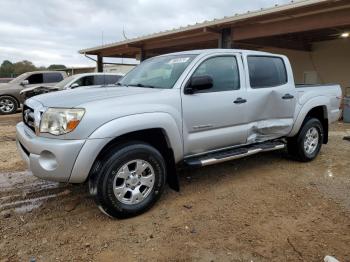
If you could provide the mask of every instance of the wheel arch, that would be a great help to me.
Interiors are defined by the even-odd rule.
[[[328,118],[327,107],[324,105],[320,106],[317,106],[313,108],[309,111],[305,117],[304,122],[308,120],[307,119],[311,118],[315,118],[319,120],[321,122],[323,129],[323,144],[327,144],[328,142],[328,133],[329,125]]]
[[[329,122],[328,113],[328,99],[324,97],[319,98],[321,97],[311,100],[303,106],[298,115],[295,121],[295,123],[291,132],[289,136],[292,137],[298,134],[305,123],[309,118],[315,118],[321,121],[324,133],[323,139],[323,143],[326,144],[328,143]]]
[[[89,177],[94,176],[99,170],[102,161],[112,152],[114,148],[123,144],[126,144],[131,141],[137,141],[148,144],[152,146],[158,150],[164,158],[167,168],[167,179],[169,186],[173,189],[177,191],[179,190],[179,185],[178,178],[176,172],[176,166],[173,148],[172,148],[167,134],[165,130],[161,128],[150,128],[152,129],[147,129],[130,132],[117,137],[111,140],[101,149],[96,158],[89,173]]]
[[[116,145],[131,140],[144,142],[150,144],[159,150],[163,154],[167,164],[169,185],[175,190],[179,189],[175,166],[175,164],[181,160],[183,156],[183,152],[182,133],[180,132],[175,120],[168,113],[148,113],[144,114],[140,114],[127,116],[113,120],[103,125],[95,130],[86,141],[76,160],[70,177],[69,182],[74,183],[81,183],[96,172],[95,168],[98,167],[98,163],[103,156]]]
[[[17,107],[20,108],[20,104],[21,105],[19,100],[13,95],[9,94],[0,94],[0,98],[5,96],[13,98],[16,102],[17,103]]]

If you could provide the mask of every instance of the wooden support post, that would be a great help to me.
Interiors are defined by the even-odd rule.
[[[100,55],[98,55],[97,58],[97,72],[103,72],[103,57]]]
[[[135,59],[140,61],[141,62],[145,60],[146,58],[146,54],[144,49],[140,48],[138,53],[136,54]]]
[[[140,50],[140,62],[144,61],[146,58],[145,50],[141,49]]]
[[[228,49],[232,48],[233,42],[232,44],[232,39],[231,28],[223,28],[221,32],[221,36],[219,36],[218,44],[218,48],[221,48]]]

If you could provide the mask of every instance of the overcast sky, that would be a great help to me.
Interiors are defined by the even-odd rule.
[[[289,2],[285,0],[166,0],[53,0],[0,0],[0,63],[5,59],[15,62],[23,60],[30,60],[37,66],[55,64],[63,64],[70,66],[92,65],[90,61],[82,55],[78,54],[78,50],[102,44],[102,31],[104,44],[123,40],[123,27],[127,37],[131,38],[164,30],[213,19],[268,7]]]

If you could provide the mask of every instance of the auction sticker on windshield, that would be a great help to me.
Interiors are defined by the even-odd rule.
[[[180,58],[176,58],[172,59],[167,63],[170,64],[185,63],[191,58],[188,57],[184,57]]]

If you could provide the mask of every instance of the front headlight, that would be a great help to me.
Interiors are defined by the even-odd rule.
[[[40,124],[40,133],[49,133],[53,135],[60,135],[68,133],[74,130],[79,124],[85,112],[85,109],[75,109],[53,108],[49,108],[43,113]]]

